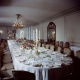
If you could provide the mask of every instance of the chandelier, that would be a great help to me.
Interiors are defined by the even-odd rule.
[[[17,18],[17,20],[13,22],[15,23],[11,26],[14,27],[16,29],[20,29],[24,27],[24,24],[23,26],[21,19],[20,21],[21,14],[16,14]]]

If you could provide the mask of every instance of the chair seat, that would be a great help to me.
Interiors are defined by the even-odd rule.
[[[9,64],[3,64],[2,68],[0,69],[3,70],[13,69],[13,64],[11,63],[7,63]]]
[[[5,56],[3,57],[10,57],[12,56],[8,53],[3,55]]]
[[[4,54],[10,54],[10,51],[4,51]]]
[[[11,63],[12,61],[12,59],[10,58],[4,58],[3,61],[4,64]]]
[[[54,51],[54,45],[50,45],[50,50]]]
[[[6,77],[1,80],[14,80],[13,77]]]
[[[2,71],[4,70],[1,71],[2,75],[2,76],[5,80],[5,78],[13,77],[12,71],[15,69],[8,69],[10,70],[6,70]]]

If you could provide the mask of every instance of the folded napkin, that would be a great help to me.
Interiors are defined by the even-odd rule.
[[[27,59],[27,57],[23,56],[21,56],[17,59],[21,62],[25,62]]]
[[[61,66],[62,62],[60,61],[56,61],[55,64],[55,66]]]
[[[53,52],[50,54],[54,55],[58,52]]]
[[[50,55],[46,55],[46,57],[51,58],[51,56]]]
[[[19,60],[19,62],[25,62],[27,60]]]
[[[28,61],[25,61],[24,64],[26,65],[30,65],[32,63]]]
[[[51,68],[55,66],[52,64],[47,64],[46,67]]]
[[[21,55],[19,54],[15,54],[15,57],[19,57]]]

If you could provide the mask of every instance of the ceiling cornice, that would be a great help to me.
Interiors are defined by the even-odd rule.
[[[51,20],[62,16],[70,14],[76,12],[80,12],[80,5],[76,6],[70,9],[64,11],[52,16],[40,21],[39,22],[38,24]],[[37,25],[36,23],[35,25]]]

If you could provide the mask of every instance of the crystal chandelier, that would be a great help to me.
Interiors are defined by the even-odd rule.
[[[16,29],[20,29],[24,27],[24,24],[23,26],[21,19],[20,21],[21,14],[16,14],[17,18],[16,22],[15,20],[14,23],[12,26]]]

